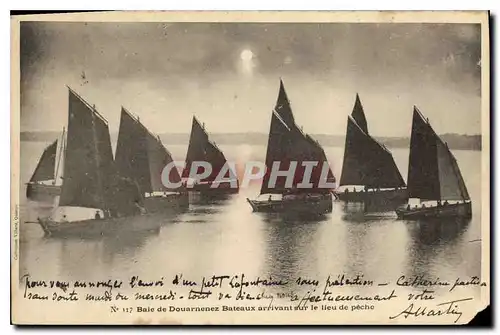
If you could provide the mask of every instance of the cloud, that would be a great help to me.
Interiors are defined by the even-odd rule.
[[[151,115],[152,124],[161,124],[161,109],[180,119],[168,122],[173,129],[189,129],[189,114],[202,113],[207,119],[207,125],[214,123],[214,131],[228,130],[217,121],[220,117],[236,131],[268,131],[268,114],[276,98],[278,77],[284,77],[293,101],[297,102],[297,114],[306,113],[313,119],[304,119],[304,127],[319,132],[328,133],[334,130],[325,123],[317,124],[321,115],[337,109],[340,128],[350,110],[355,92],[362,92],[371,101],[373,113],[409,113],[410,106],[436,102],[428,106],[430,114],[461,117],[474,127],[444,125],[446,132],[479,132],[480,114],[480,29],[479,25],[463,24],[334,24],[168,23],[108,23],[22,22],[21,27],[21,50],[22,126],[32,129],[44,125],[51,128],[58,127],[64,118],[49,116],[64,108],[64,84],[79,85],[81,72],[85,71],[89,82],[82,91],[115,120],[120,103],[142,109],[136,112]],[[242,80],[241,52],[244,48],[252,51],[252,82]],[[235,109],[241,114],[238,121],[252,109],[252,118],[242,123],[233,121]],[[438,96],[446,97],[455,110],[448,111],[445,101],[439,101]],[[373,125],[374,133],[388,131],[383,125]],[[456,106],[454,102],[463,100],[466,106]],[[163,131],[169,131],[169,125],[165,124]]]

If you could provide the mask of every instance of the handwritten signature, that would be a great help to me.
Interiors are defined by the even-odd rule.
[[[465,298],[463,299],[453,300],[435,305],[435,307],[431,308],[424,306],[420,306],[416,304],[412,303],[405,309],[398,314],[393,316],[390,316],[389,319],[396,319],[402,316],[406,319],[411,316],[416,318],[421,317],[435,317],[445,315],[452,315],[456,316],[454,323],[458,322],[463,313],[459,309],[460,303],[474,299],[472,298]]]

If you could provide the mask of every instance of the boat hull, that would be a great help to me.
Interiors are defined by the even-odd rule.
[[[472,215],[471,201],[467,203],[448,204],[444,206],[440,206],[412,208],[409,209],[405,208],[400,208],[396,209],[396,211],[398,218],[412,220],[412,219],[433,218],[458,217],[470,218]]]
[[[156,196],[148,197],[144,198],[144,207],[147,213],[175,213],[189,208],[189,198],[187,193],[183,193],[179,194],[171,194],[164,196]]]
[[[281,213],[313,214],[317,214],[319,215],[332,212],[333,204],[333,199],[332,194],[326,194],[312,197],[310,198],[292,199],[272,200],[271,201],[267,200],[260,201],[247,199],[254,212]]]
[[[235,194],[239,193],[239,187],[234,188],[230,187],[230,185],[222,183],[216,187],[211,188],[212,184],[213,183],[207,183],[203,184],[196,184],[189,188],[188,189],[189,192],[193,192],[202,194],[213,195],[224,195]]]
[[[125,232],[136,232],[158,230],[161,226],[161,220],[157,217],[148,214],[144,215],[116,218],[92,219],[68,222],[56,222],[47,218],[39,218],[38,222],[46,236],[55,237],[90,237],[116,235]]]
[[[398,202],[405,203],[408,199],[408,193],[407,189],[390,189],[386,190],[359,192],[340,192],[336,193],[337,197],[341,200],[347,202],[361,202],[378,203],[376,202],[385,203]]]
[[[58,185],[52,185],[32,183],[27,183],[27,198],[33,201],[41,202],[45,202],[52,203],[56,197],[60,195],[61,191],[61,187]]]

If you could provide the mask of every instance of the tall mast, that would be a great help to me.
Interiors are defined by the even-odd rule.
[[[59,176],[59,169],[61,160],[64,155],[65,149],[64,143],[65,141],[65,127],[63,127],[62,135],[61,136],[61,140],[58,158],[57,157],[57,162],[56,167],[54,180],[53,184],[56,184],[57,180],[57,179]]]

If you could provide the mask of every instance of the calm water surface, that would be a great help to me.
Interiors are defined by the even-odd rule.
[[[363,274],[365,278],[376,281],[393,281],[401,275],[411,276],[423,275],[431,279],[440,278],[452,280],[457,277],[480,276],[481,245],[480,186],[480,151],[454,151],[473,202],[473,218],[468,222],[408,222],[396,219],[395,212],[366,217],[353,213],[340,202],[335,202],[333,212],[320,220],[300,221],[252,212],[246,197],[255,198],[261,185],[254,184],[226,201],[210,204],[192,204],[188,211],[166,220],[159,231],[87,240],[45,238],[39,225],[22,222],[35,219],[40,211],[24,198],[25,184],[28,180],[46,143],[21,142],[21,233],[20,256],[21,275],[27,273],[34,277],[74,280],[100,280],[104,278],[128,278],[133,275],[151,279],[182,273],[187,277],[198,278],[214,274],[236,274],[244,272],[248,276],[272,277],[293,280],[299,276],[325,278],[330,274]],[[264,160],[266,148],[262,146],[238,145],[219,145],[228,159],[243,162],[250,160]],[[324,148],[338,180],[340,176],[343,148]],[[393,154],[402,174],[406,180],[408,161],[408,149],[392,149]],[[174,159],[183,161],[187,146],[169,146]]]

